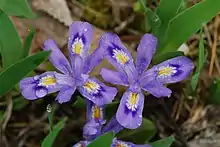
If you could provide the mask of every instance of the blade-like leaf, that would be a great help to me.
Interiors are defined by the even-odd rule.
[[[89,144],[87,147],[110,147],[112,143],[114,136],[113,132],[109,132],[111,133],[107,133],[99,137]]]
[[[33,70],[45,60],[49,56],[50,52],[46,51],[43,51],[36,54],[23,59],[17,62],[13,65],[6,69],[2,72],[0,74],[0,93],[0,97],[2,96],[10,90],[16,84],[24,77],[30,72]]]
[[[32,41],[34,37],[35,32],[34,28],[31,27],[29,30],[29,33],[24,43],[23,50],[22,58],[23,57],[24,57],[28,56],[29,52],[32,42]]]
[[[172,143],[173,143],[175,139],[172,137],[167,137],[169,138],[162,139],[155,142],[151,143],[152,147],[170,147]]]
[[[53,129],[46,137],[43,141],[41,145],[41,147],[52,147],[53,144],[56,138],[59,133],[63,128],[65,124],[65,123],[67,120],[67,118],[63,118],[59,123],[55,125]]]
[[[0,9],[1,9],[8,14],[14,16],[18,16],[28,18],[34,18],[35,16],[35,15],[32,11],[28,3],[27,4],[27,0],[1,0],[0,3]]]
[[[218,104],[219,106],[220,102],[220,95],[219,97],[220,93],[220,79],[216,79],[216,81],[215,79],[209,89],[209,94],[208,101],[213,104]]]
[[[8,67],[13,64],[20,59],[22,51],[22,46],[21,41],[15,28],[12,22],[8,16],[0,9],[0,46],[1,54],[2,58],[3,66],[4,69]]]
[[[156,127],[155,125],[151,120],[144,118],[141,126],[138,128],[134,130],[130,130],[126,129],[122,131],[117,135],[119,139],[126,140],[128,140],[134,143],[141,144],[143,144],[150,140],[155,134],[156,132]]]
[[[220,12],[220,1],[218,0],[205,0],[183,11],[174,17],[169,23],[166,35],[165,41],[163,44],[159,44],[158,48],[157,53],[173,51],[177,50],[181,44],[185,41],[194,33],[200,29],[202,24],[206,23],[214,17],[217,13],[218,12]]]

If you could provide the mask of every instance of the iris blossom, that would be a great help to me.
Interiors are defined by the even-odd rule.
[[[106,121],[104,117],[104,106],[99,106],[88,100],[86,101],[87,105],[87,122],[84,127],[83,130],[83,136],[85,140],[83,141],[81,141],[74,145],[73,147],[85,147],[91,142],[98,137],[104,134],[105,133],[112,132],[116,133],[115,134],[124,129],[117,121],[115,115],[105,126]],[[115,138],[114,137],[111,147],[152,147],[149,145],[136,145],[130,142],[128,142],[122,141]],[[104,127],[102,126],[105,125]]]
[[[117,92],[116,88],[106,86],[97,79],[93,77],[89,77],[89,73],[101,60],[103,56],[101,47],[99,47],[91,54],[89,56],[89,50],[92,40],[93,35],[93,31],[92,27],[89,23],[77,21],[72,23],[69,30],[69,34],[68,47],[70,63],[62,53],[57,45],[54,40],[50,39],[45,41],[44,44],[43,49],[47,51],[51,51],[49,59],[52,64],[60,71],[60,73],[53,71],[44,73],[33,77],[29,77],[24,79],[20,81],[19,85],[21,89],[22,94],[26,99],[33,100],[44,97],[47,94],[59,91],[59,92],[56,98],[60,104],[69,101],[72,95],[76,89],[86,98],[94,103],[98,105],[103,105],[111,102],[114,98]]]
[[[164,84],[173,83],[186,79],[192,70],[194,66],[191,60],[186,57],[182,56],[177,57],[170,59],[152,67],[151,69],[147,70],[145,69],[148,67],[155,52],[157,44],[157,39],[153,35],[147,34],[143,36],[137,49],[137,55],[135,65],[132,57],[130,53],[126,48],[121,42],[119,38],[116,34],[107,33],[101,38],[100,43],[101,48],[105,49],[104,58],[110,62],[118,71],[114,71],[107,69],[103,68],[100,74],[105,81],[113,84],[127,86],[128,88],[126,92],[122,96],[119,107],[116,114],[116,118],[119,123],[126,128],[133,129],[137,128],[141,125],[142,121],[142,113],[144,105],[144,96],[142,90],[150,93],[156,97],[168,97],[172,94],[171,90],[164,86]]]

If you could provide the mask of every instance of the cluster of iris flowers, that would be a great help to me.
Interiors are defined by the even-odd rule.
[[[93,35],[93,31],[92,27],[89,23],[77,21],[71,24],[69,31],[68,47],[69,53],[69,62],[67,59],[62,53],[54,40],[50,39],[44,42],[43,49],[51,52],[49,59],[50,61],[60,72],[52,71],[43,73],[43,74],[32,77],[24,78],[19,84],[22,95],[29,100],[33,100],[41,98],[48,94],[59,91],[56,100],[60,103],[64,103],[69,101],[76,89],[84,96],[87,104],[87,122],[83,130],[85,141],[79,142],[75,147],[85,146],[92,140],[106,132],[111,131],[116,133],[124,128],[135,129],[141,125],[142,121],[142,113],[144,105],[144,97],[143,90],[158,98],[161,97],[168,97],[171,95],[172,91],[163,85],[165,84],[174,83],[186,79],[193,69],[194,66],[191,60],[184,56],[175,57],[175,58],[167,60],[147,70],[157,46],[157,40],[152,34],[146,34],[143,36],[137,49],[137,53],[135,63],[130,53],[121,42],[119,37],[115,34],[109,33],[104,34],[100,39],[99,45],[93,53],[89,54],[89,51]],[[94,77],[89,77],[89,72],[99,64],[103,58],[105,59],[115,67],[115,71],[103,68],[100,73],[100,74],[105,81],[115,85],[122,85],[128,87],[121,99],[116,115],[111,119],[107,125],[103,126],[106,122],[104,118],[104,105],[111,103],[114,99],[117,93],[117,89],[106,85]],[[132,147],[139,146],[128,142],[125,142],[114,139],[111,147],[119,146],[128,147]],[[145,147],[150,145],[138,145]]]

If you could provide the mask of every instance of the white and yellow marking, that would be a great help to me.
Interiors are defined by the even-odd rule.
[[[121,50],[115,49],[113,49],[113,59],[114,57],[117,61],[119,63],[123,65],[127,62],[128,62],[129,58],[129,57],[126,53]]]
[[[84,144],[80,142],[81,143],[77,143],[74,147],[85,147]]]
[[[119,140],[116,145],[116,147],[129,147],[129,145],[123,142],[119,142]]]
[[[176,73],[177,72],[176,67],[167,66],[163,66],[159,68],[158,71],[158,77],[160,78],[164,78],[172,76],[171,75]]]
[[[139,95],[140,94],[136,93],[131,92],[128,97],[128,99],[126,105],[128,109],[132,111],[136,111],[137,107],[138,107],[139,99]]]
[[[95,105],[93,106],[92,107],[92,117],[97,120],[102,119],[103,115],[103,111],[102,108],[96,105]]]
[[[52,75],[48,75],[46,76],[41,78],[39,84],[37,85],[42,86],[48,87],[49,86],[54,86],[56,84],[56,80],[54,76]]]
[[[72,51],[77,54],[80,55],[81,55],[83,51],[83,47],[84,47],[82,39],[76,38],[73,43],[72,46]]]
[[[94,81],[90,80],[89,80],[84,84],[83,88],[84,86],[84,90],[85,88],[87,92],[91,94],[95,94],[99,92],[100,88],[100,85]]]

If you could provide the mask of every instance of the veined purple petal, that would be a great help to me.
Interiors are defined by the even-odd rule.
[[[121,71],[125,71],[128,75],[129,79],[136,76],[134,75],[137,75],[136,70],[134,70],[134,66],[133,59],[130,53],[121,42],[119,37],[115,34],[109,33],[107,33],[101,37],[100,43],[100,47],[104,50],[105,50],[104,58],[108,60],[108,62],[112,64],[117,70]],[[130,71],[130,70],[132,70],[132,75]],[[130,77],[131,76],[133,77]]]
[[[92,40],[93,35],[93,31],[92,26],[88,23],[87,22],[75,21],[70,25],[69,32],[69,36],[68,45],[69,53],[72,54],[77,54],[81,56],[83,58],[87,57],[89,52],[90,47]]]
[[[61,88],[60,91],[57,96],[56,99],[60,104],[70,101],[71,98],[76,89],[75,85],[74,87],[66,86],[65,86]]]
[[[153,69],[150,70],[154,70],[156,77],[156,78],[159,82],[164,84],[167,83],[175,83],[186,79],[192,71],[194,67],[193,62],[188,58],[184,56],[178,56],[180,57],[175,57],[177,58],[170,59],[151,68]]]
[[[63,86],[59,84],[58,84],[55,76],[56,72],[46,72],[38,76],[30,77],[24,79],[20,81],[19,85],[21,90],[22,95],[27,99],[32,100],[39,98],[41,98],[50,93],[52,93],[58,91]]]
[[[91,120],[87,122],[83,128],[83,137],[87,140],[92,140],[96,138],[96,137],[101,135],[101,131],[102,125],[101,125],[93,120]]]
[[[170,97],[170,96],[172,92],[171,90],[164,86],[162,84],[155,80],[156,81],[152,81],[148,83],[144,86],[143,85],[143,90],[144,90],[150,93],[154,96],[159,98],[162,97]]]
[[[103,133],[110,132],[114,132],[115,134],[124,129],[123,125],[122,127],[121,124],[116,120],[116,116],[113,116],[106,126],[103,128]]]
[[[156,51],[157,41],[156,37],[152,36],[154,35],[149,34],[145,34],[142,38],[139,45],[137,49],[136,66],[137,70],[139,75],[141,75],[146,68],[148,67],[155,52]]]
[[[126,141],[117,140],[115,137],[111,146],[112,147],[152,147],[152,146],[147,144],[143,145],[136,145],[130,142],[124,142]]]
[[[44,42],[43,49],[46,50],[50,51],[51,49],[51,53],[49,57],[50,62],[60,71],[65,74],[71,74],[71,70],[70,65],[68,61],[61,51],[60,50],[55,41],[51,39],[49,39]]]
[[[79,78],[81,75],[83,71],[83,69],[84,63],[82,62],[84,62],[82,58],[83,57],[78,56],[80,55],[74,54],[70,54],[70,56],[71,64],[74,75],[75,78]]]
[[[79,89],[78,89],[83,96],[94,103],[99,106],[101,106],[105,104],[111,103],[115,96],[116,96],[117,92],[116,88],[111,87],[107,86],[98,80],[99,79],[93,78],[89,78],[84,84],[84,85],[79,87]]]
[[[84,66],[84,71],[83,73],[87,74],[91,71],[102,61],[104,54],[104,50],[102,48],[98,47],[93,53],[86,58]]]
[[[79,142],[72,147],[85,147],[91,142],[89,141],[81,141]]]
[[[142,113],[144,105],[144,95],[139,91],[133,91],[130,89],[124,93],[117,111],[116,116],[117,121],[124,127],[130,129],[135,129],[139,127],[141,125],[142,121]]]
[[[127,77],[127,75],[123,72],[118,72],[114,71],[104,68],[103,67],[100,73],[100,74],[105,81],[110,83],[113,84],[119,85],[128,86],[129,84]]]

